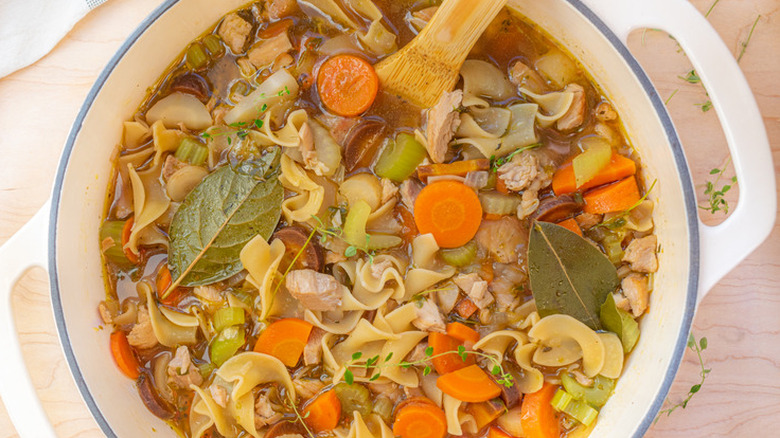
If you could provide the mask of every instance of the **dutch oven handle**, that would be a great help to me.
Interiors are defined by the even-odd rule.
[[[50,204],[47,202],[29,222],[25,225],[0,248],[0,349],[3,353],[3,366],[0,375],[0,396],[11,419],[19,435],[24,438],[30,437],[39,438],[57,438],[54,430],[41,404],[25,364],[13,315],[11,298],[13,287],[20,276],[30,268],[36,266],[47,266]]]
[[[583,0],[625,43],[631,30],[643,28],[659,28],[674,36],[690,59],[707,91],[720,120],[729,147],[739,184],[739,200],[736,207],[724,222],[716,226],[707,226],[699,221],[701,259],[698,302],[722,278],[764,241],[773,228],[777,206],[774,168],[765,127],[754,97],[744,76],[732,54],[706,19],[686,0]]]

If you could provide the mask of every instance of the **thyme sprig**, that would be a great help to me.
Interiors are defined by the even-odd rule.
[[[292,423],[299,422],[305,430],[307,434],[307,438],[314,438],[315,434],[312,431],[308,426],[304,420],[310,416],[310,412],[306,412],[305,414],[301,415],[296,406],[295,403],[290,400],[286,400],[285,402],[293,411],[295,415],[295,419],[287,420]]]
[[[740,43],[741,49],[740,53],[737,58],[737,62],[739,63],[744,55],[751,40],[755,29],[762,15],[759,14],[753,24],[745,41]]]
[[[699,373],[700,379],[699,383],[695,384],[690,388],[686,398],[682,401],[673,405],[666,409],[659,412],[654,422],[654,424],[658,422],[662,415],[670,416],[676,409],[680,408],[685,409],[695,394],[699,392],[711,370],[706,368],[702,354],[707,348],[708,344],[707,338],[703,337],[697,342],[692,332],[688,340],[687,347],[696,353],[699,364],[701,369]]]
[[[732,177],[729,182],[723,184],[719,190],[717,188],[731,160],[730,157],[722,168],[715,168],[709,171],[709,175],[717,175],[714,181],[707,181],[705,188],[704,195],[708,197],[706,205],[699,204],[698,206],[700,209],[708,211],[712,214],[722,211],[725,215],[729,213],[729,206],[728,202],[725,198],[726,193],[730,191],[737,182],[737,176]]]
[[[491,167],[491,171],[495,172],[502,166],[512,160],[514,156],[525,151],[537,148],[544,145],[541,143],[537,143],[519,148],[511,153],[505,156],[497,159],[494,155],[490,157]]]
[[[355,363],[363,357],[363,352],[357,352],[352,355],[352,359],[346,365],[346,370],[344,374],[344,379],[346,383],[351,384],[354,382],[354,374],[349,368],[355,368],[364,369],[371,372],[371,376],[368,381],[374,381],[380,378],[382,369],[396,366],[405,369],[417,366],[424,366],[422,375],[426,376],[433,372],[429,362],[433,359],[451,354],[457,354],[465,364],[469,355],[485,358],[491,362],[492,366],[490,371],[496,378],[497,383],[510,389],[514,384],[514,379],[511,373],[507,372],[503,367],[501,360],[489,354],[471,350],[467,351],[465,347],[461,345],[457,349],[433,355],[433,347],[430,346],[425,349],[425,358],[417,361],[401,361],[397,363],[390,363],[393,353],[391,352],[385,357],[383,362],[379,364],[381,356],[377,355],[367,359],[365,363]]]
[[[312,218],[320,225],[316,230],[321,233],[320,242],[325,243],[328,238],[342,238],[344,233],[343,228],[334,226],[328,228],[319,217],[312,215]],[[369,249],[370,238],[371,238],[370,234],[366,233],[365,236],[366,241],[364,246],[349,245],[345,250],[344,256],[349,257],[357,256],[358,250],[363,252],[369,259],[369,261],[372,265],[377,252]],[[342,211],[341,207],[338,211]]]

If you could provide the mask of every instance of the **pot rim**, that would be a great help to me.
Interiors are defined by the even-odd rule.
[[[597,28],[624,60],[640,83],[660,120],[671,148],[683,191],[689,242],[689,274],[682,327],[675,342],[671,361],[653,403],[648,407],[644,417],[631,435],[635,438],[641,438],[654,422],[657,415],[665,401],[683,357],[686,348],[695,310],[699,276],[700,253],[698,219],[695,196],[690,173],[678,135],[666,107],[646,73],[621,39],[592,11],[580,0],[565,0]],[[117,437],[88,388],[71,345],[64,314],[58,279],[56,255],[57,245],[57,225],[63,183],[75,142],[81,130],[85,118],[100,91],[109,77],[128,51],[153,23],[181,0],[166,0],[144,19],[125,41],[101,72],[87,96],[74,122],[65,144],[55,178],[52,196],[48,245],[49,250],[48,257],[51,297],[57,330],[66,359],[77,387],[90,412],[104,434],[112,438]]]

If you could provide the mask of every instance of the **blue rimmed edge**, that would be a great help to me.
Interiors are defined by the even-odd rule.
[[[55,178],[52,196],[50,219],[49,240],[49,272],[52,303],[56,326],[66,359],[77,386],[88,408],[104,434],[110,438],[117,438],[116,434],[111,428],[87,386],[71,345],[63,310],[59,286],[56,258],[56,230],[63,183],[68,165],[75,142],[81,130],[84,120],[96,98],[120,61],[129,50],[154,22],[180,0],[166,0],[139,24],[111,59],[98,77],[95,83],[88,94],[73,124],[65,145]]]

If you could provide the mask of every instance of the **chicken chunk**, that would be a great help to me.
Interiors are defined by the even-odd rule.
[[[595,116],[597,120],[602,121],[608,122],[609,121],[613,121],[617,119],[617,114],[609,103],[603,102],[596,107],[595,112]]]
[[[617,308],[625,311],[630,313],[631,309],[630,304],[626,296],[619,292],[613,294],[613,298],[615,302]]]
[[[266,393],[261,393],[256,397],[255,408],[255,425],[257,429],[276,423],[282,418],[282,414],[276,412],[273,408]]]
[[[539,174],[539,168],[538,161],[535,155],[527,151],[516,155],[508,162],[499,167],[497,172],[500,179],[504,182],[507,189],[514,192],[519,192],[529,187]]]
[[[463,96],[462,90],[456,90],[452,92],[446,92],[442,95],[437,104],[428,111],[427,122],[427,129],[428,153],[431,159],[435,163],[442,163],[444,160],[449,147],[449,143],[460,124],[460,119],[458,111],[457,111],[461,104]]]
[[[331,135],[338,144],[343,146],[352,129],[360,120],[360,118],[354,117],[346,117],[331,115],[327,115],[323,114],[318,117],[318,120],[329,130]]]
[[[228,394],[227,390],[223,387],[219,385],[212,385],[208,388],[213,399],[217,404],[223,408],[227,408]]]
[[[187,388],[191,385],[199,386],[204,381],[197,367],[192,363],[189,350],[186,346],[179,346],[173,358],[168,364],[167,373],[169,377],[169,381],[174,385],[180,388]]]
[[[478,274],[474,273],[468,274],[461,274],[453,278],[454,283],[463,290],[469,298],[478,308],[483,309],[490,305],[494,301],[494,297],[488,291],[488,283],[481,278]]]
[[[382,191],[381,198],[381,204],[384,204],[391,200],[395,198],[399,191],[399,188],[390,180],[386,178],[382,178],[380,182]]]
[[[223,20],[218,30],[218,34],[223,41],[227,44],[233,53],[238,54],[243,53],[247,39],[252,29],[252,25],[235,13],[229,13]]]
[[[326,311],[335,310],[341,305],[344,286],[339,283],[333,276],[327,274],[323,274],[310,269],[304,269],[302,270],[293,270],[289,272],[285,280],[285,285],[289,292],[306,308],[315,311]]]
[[[586,98],[584,89],[581,85],[572,83],[567,85],[564,91],[572,92],[574,96],[572,103],[567,112],[557,122],[556,126],[559,131],[568,131],[579,127],[584,121],[586,105]]]
[[[175,173],[179,170],[187,166],[188,164],[179,160],[172,154],[167,156],[164,162],[161,174],[164,180],[166,181]]]
[[[127,337],[129,344],[134,347],[142,349],[148,349],[158,345],[158,340],[153,329],[147,308],[143,306],[138,309],[137,323],[132,328]]]
[[[306,378],[298,378],[293,380],[293,385],[295,389],[297,394],[304,400],[309,399],[313,397],[323,389],[326,385],[321,381],[316,379]]]
[[[657,238],[654,234],[645,237],[631,241],[626,249],[622,260],[630,264],[632,270],[643,273],[652,273],[658,271],[658,263],[656,254]]]
[[[269,39],[264,40],[254,45],[247,53],[248,58],[251,64],[258,69],[266,67],[274,62],[280,55],[287,54],[293,47],[288,36],[287,32],[282,32],[277,35]]]
[[[381,279],[382,276],[387,269],[393,268],[393,263],[387,259],[382,260],[374,263],[370,266],[372,278],[373,277],[376,279]]]
[[[442,316],[436,304],[431,300],[424,299],[421,306],[415,306],[416,315],[416,319],[412,321],[412,324],[420,330],[430,332],[432,331],[444,333],[446,330],[445,324]]]
[[[648,287],[648,280],[646,276],[638,273],[631,273],[621,281],[621,285],[623,292],[627,299],[634,317],[638,317],[642,315],[647,308],[649,292]]]
[[[304,122],[300,129],[298,134],[299,138],[299,149],[302,155],[306,169],[314,171],[317,175],[321,175],[325,173],[329,170],[323,162],[319,160],[315,147],[314,137],[312,129],[308,122]]]
[[[531,92],[539,93],[543,91],[545,82],[543,78],[533,69],[529,66],[520,61],[517,61],[511,66],[509,74],[510,74],[510,81],[515,85],[519,87],[524,87],[530,89]]]
[[[498,220],[483,220],[475,237],[477,244],[493,258],[496,262],[503,263],[513,263],[517,261],[520,253],[524,253],[522,246],[527,240],[527,232],[522,226],[521,222],[514,217],[506,216]]]
[[[587,230],[600,223],[603,219],[602,215],[587,213],[583,212],[574,218],[582,230]]]
[[[319,364],[321,362],[322,352],[322,339],[326,332],[318,327],[314,327],[311,332],[308,340],[303,352],[304,363],[306,366]]]
[[[406,206],[409,211],[413,213],[414,207],[415,202],[417,198],[423,187],[421,183],[414,179],[407,179],[402,182],[400,186],[399,191],[401,198],[401,202]]]
[[[297,5],[297,0],[265,0],[263,9],[265,17],[272,21],[288,16],[295,12]]]
[[[514,264],[496,264],[494,269],[495,275],[493,280],[490,284],[489,288],[496,300],[497,306],[499,311],[507,311],[512,310],[518,306],[521,300],[519,288],[525,283],[527,279],[524,273]]]

